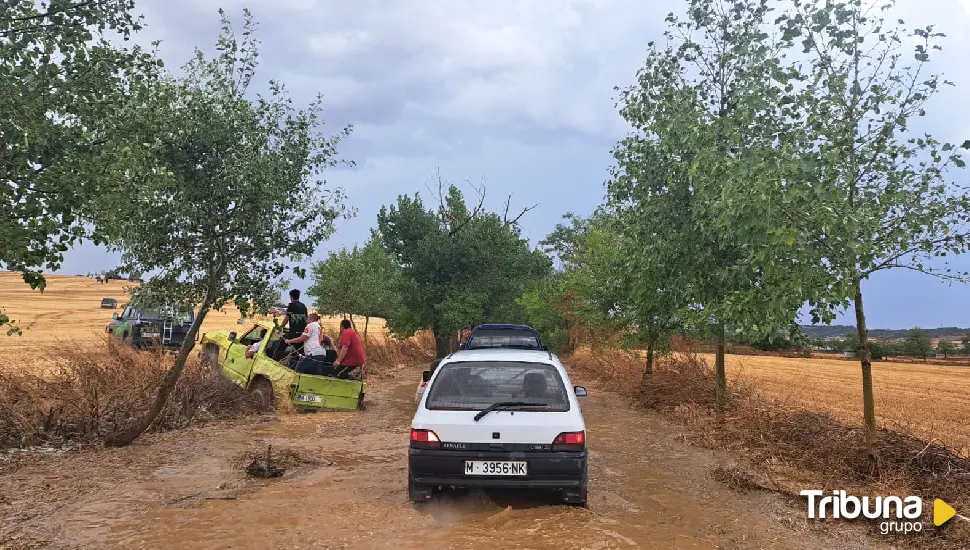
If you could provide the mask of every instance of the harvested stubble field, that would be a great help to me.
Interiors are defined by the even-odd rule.
[[[0,272],[0,307],[23,331],[21,336],[0,337],[0,369],[42,368],[50,352],[64,347],[100,344],[107,324],[111,322],[113,311],[121,313],[121,306],[130,299],[125,289],[133,284],[126,281],[113,281],[103,284],[86,277],[47,275],[47,287],[43,293],[31,290],[17,273]],[[203,323],[202,331],[228,330],[243,331],[249,324],[236,324],[241,315],[235,307],[228,306],[222,311],[211,311]],[[387,333],[383,319],[371,319],[368,328],[368,338],[381,338]],[[340,318],[330,316],[324,320],[326,333],[336,336]],[[99,308],[102,298],[115,298],[120,308],[113,310]],[[363,320],[359,319],[358,329],[363,333]]]
[[[873,379],[877,418],[880,425],[913,434],[928,441],[936,439],[953,448],[970,452],[970,367],[874,362]],[[857,360],[817,359],[728,355],[726,359],[729,379],[742,379],[753,382],[758,392],[791,407],[829,413],[850,425],[861,422],[862,412],[861,368]],[[704,354],[705,359],[712,365],[715,357]]]

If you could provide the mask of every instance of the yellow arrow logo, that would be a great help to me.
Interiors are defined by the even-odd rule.
[[[934,499],[933,518],[934,525],[938,527],[941,526],[957,515],[954,508],[940,499]]]

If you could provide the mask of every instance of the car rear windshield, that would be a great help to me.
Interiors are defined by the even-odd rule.
[[[508,348],[531,349],[542,349],[538,339],[534,333],[530,331],[511,329],[479,329],[472,333],[470,339],[468,348],[472,349],[489,348]]]
[[[549,411],[569,411],[569,403],[562,379],[555,367],[541,363],[493,361],[465,361],[445,364],[441,366],[430,389],[426,404],[427,408],[437,410],[481,410],[497,402],[514,402],[533,404],[536,410]]]

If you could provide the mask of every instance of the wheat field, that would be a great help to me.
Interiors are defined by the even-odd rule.
[[[898,428],[928,440],[936,438],[957,449],[970,449],[970,367],[874,362],[872,371],[877,422],[883,427]],[[752,382],[760,393],[793,407],[827,412],[851,425],[862,425],[862,394],[861,367],[857,360],[786,358],[782,357],[729,355],[726,359],[729,379]],[[713,354],[706,359],[713,365]]]
[[[47,275],[47,287],[43,293],[31,290],[17,273],[0,272],[0,308],[22,329],[22,335],[8,337],[0,334],[0,369],[21,368],[42,364],[46,355],[59,348],[82,346],[100,342],[106,327],[112,320],[112,312],[122,313],[121,306],[130,299],[125,289],[133,284],[126,281],[109,281],[105,285],[86,277]],[[230,330],[242,331],[250,327],[249,323],[237,324],[240,314],[234,306],[226,306],[223,311],[211,311],[204,320],[202,331]],[[369,321],[368,337],[383,337],[386,333],[385,321],[376,318]],[[335,337],[340,317],[326,317],[324,321],[325,331]],[[115,298],[120,307],[114,310],[99,308],[102,298]],[[363,319],[355,319],[359,330],[363,332]]]

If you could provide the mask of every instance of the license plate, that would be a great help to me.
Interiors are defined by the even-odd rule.
[[[297,401],[302,402],[318,403],[322,403],[323,399],[322,396],[315,395],[297,394]]]
[[[151,338],[155,338],[160,337],[160,333],[158,332],[147,332],[142,334],[145,337]]]
[[[523,476],[527,475],[527,462],[523,461],[465,461],[465,475],[486,475],[509,476]]]

